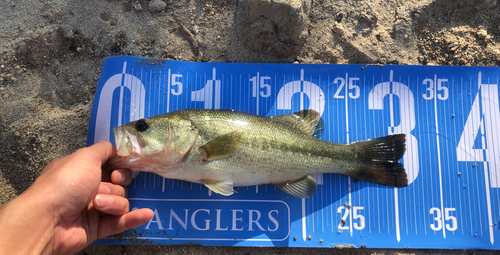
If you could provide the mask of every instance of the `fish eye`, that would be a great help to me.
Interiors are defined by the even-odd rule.
[[[148,122],[144,119],[142,119],[138,120],[135,124],[135,129],[140,132],[146,131],[149,127],[149,126]]]

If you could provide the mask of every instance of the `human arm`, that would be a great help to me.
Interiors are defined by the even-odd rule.
[[[96,239],[121,232],[142,225],[154,215],[150,209],[140,209],[129,213],[129,203],[125,196],[124,186],[130,182],[130,172],[126,170],[115,170],[111,176],[112,183],[101,182],[101,166],[110,158],[116,156],[116,152],[110,142],[99,142],[92,146],[81,149],[66,157],[57,159],[47,165],[32,186],[16,198],[0,208],[0,254],[70,254],[75,253],[87,246]]]

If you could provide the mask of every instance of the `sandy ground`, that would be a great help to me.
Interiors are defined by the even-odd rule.
[[[409,0],[405,1],[353,0],[327,0],[291,1],[311,3],[304,16],[306,22],[298,40],[291,43],[279,40],[283,47],[291,47],[286,51],[276,51],[275,44],[269,49],[256,49],[237,36],[245,30],[236,23],[239,1],[234,0],[41,0],[1,0],[0,5],[0,206],[18,195],[30,185],[46,164],[55,158],[67,155],[86,144],[87,127],[96,86],[104,59],[111,56],[130,55],[191,61],[230,62],[331,63],[454,65],[500,65],[500,4],[495,0]],[[160,253],[183,254],[311,254],[332,253],[330,249],[254,248],[167,246],[91,246],[80,254],[151,254]],[[350,254],[497,254],[493,251],[449,250],[411,250],[338,249],[334,251]]]

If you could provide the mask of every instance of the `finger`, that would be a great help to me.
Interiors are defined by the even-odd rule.
[[[113,195],[117,196],[126,197],[127,192],[125,188],[123,186],[114,184],[113,183],[101,182],[99,186],[96,194],[100,194]]]
[[[118,169],[114,171],[113,171],[111,175],[111,181],[112,183],[124,186],[126,186],[130,184],[132,179],[132,175],[130,170],[126,169]]]
[[[108,160],[117,156],[117,151],[109,141],[102,140],[85,149],[88,149],[92,151],[94,157],[100,159],[100,162],[99,162],[101,166]],[[105,182],[109,182],[111,181],[111,177],[112,171],[110,170],[103,169],[101,172],[101,181]]]
[[[125,231],[129,229],[137,227],[145,223],[150,220],[153,216],[153,212],[151,209],[143,208],[118,216],[107,216],[101,217],[99,224],[98,239],[103,238],[107,236],[120,233]]]
[[[100,158],[101,162],[101,166],[102,165],[108,160],[112,158],[117,156],[117,152],[113,145],[108,141],[102,140],[94,144],[89,147],[85,148],[89,150],[95,157]]]
[[[99,194],[94,197],[94,204],[95,208],[101,212],[106,214],[117,215],[122,215],[128,212],[129,212],[129,202],[126,198],[119,196]]]

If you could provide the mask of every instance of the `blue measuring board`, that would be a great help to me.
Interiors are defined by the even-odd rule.
[[[202,185],[167,179],[151,173],[139,173],[128,187],[131,208],[151,208],[155,215],[149,222],[133,230],[97,241],[98,244],[138,243],[167,244],[195,243],[205,245],[327,247],[348,244],[358,247],[500,249],[500,120],[499,89],[500,67],[474,67],[365,65],[205,63],[171,61],[134,57],[112,57],[105,60],[97,89],[89,125],[88,145],[104,139],[114,142],[112,128],[138,119],[187,108],[230,109],[266,116],[280,115],[311,108],[319,112],[325,123],[325,131],[321,139],[338,143],[348,143],[398,133],[406,133],[407,149],[402,161],[408,173],[409,187],[393,188],[360,181],[338,174],[321,174],[313,176],[318,182],[318,192],[310,198],[301,199],[285,193],[273,185],[236,187],[236,193],[228,197],[213,193]]]

